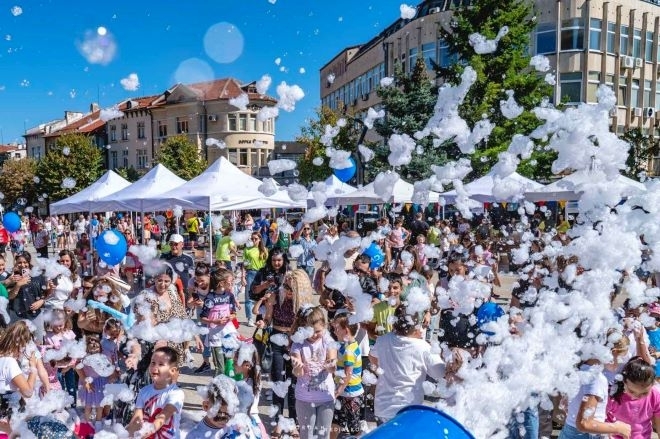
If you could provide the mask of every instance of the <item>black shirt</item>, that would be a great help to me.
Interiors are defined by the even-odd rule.
[[[188,255],[182,253],[181,255],[175,256],[171,253],[165,253],[161,255],[161,259],[166,260],[172,267],[174,271],[182,281],[183,288],[187,290],[191,276],[190,270],[194,269],[194,261],[192,257]]]
[[[46,279],[40,275],[41,276],[32,277],[28,283],[20,288],[16,297],[11,300],[10,306],[19,318],[26,318],[31,319],[39,315],[43,307],[33,311],[29,309],[31,305],[38,300],[44,298],[46,291],[43,287],[46,287]]]

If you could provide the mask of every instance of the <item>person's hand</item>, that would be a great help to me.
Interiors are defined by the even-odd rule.
[[[625,439],[629,438],[631,434],[631,426],[621,421],[615,421],[614,425],[617,431],[616,435],[617,434],[621,436]]]
[[[55,282],[54,284],[53,280],[49,279],[47,283],[47,289],[50,290],[54,290],[56,287]]]
[[[22,276],[18,274],[13,274],[9,279],[14,283],[16,283],[21,280]]]
[[[220,318],[216,320],[216,324],[223,325],[224,325],[230,321],[230,318],[228,317],[220,317]]]
[[[325,303],[326,308],[330,309],[334,309],[335,307],[335,303],[334,301],[330,299],[327,299],[326,298]]]
[[[304,368],[304,364],[301,358],[296,356],[291,356],[291,361],[292,367],[297,369]]]
[[[35,311],[41,307],[44,303],[44,302],[43,298],[32,303],[29,308],[30,308],[31,311]]]
[[[92,382],[85,381],[84,386],[85,390],[90,393],[93,392],[94,392],[94,387],[92,383]]]
[[[26,276],[20,276],[17,282],[16,281],[16,285],[20,287],[28,284],[29,283],[31,279],[29,275],[24,275]]]
[[[265,320],[258,320],[256,323],[256,327],[262,329],[263,329],[267,326],[266,325],[264,321]]]
[[[197,337],[195,340],[196,344],[196,349],[201,352],[204,348],[204,345],[201,339],[202,338]]]
[[[36,369],[37,365],[37,361],[36,352],[32,352],[32,354],[29,359],[29,365],[31,369]]]
[[[128,369],[136,369],[137,367],[137,363],[138,363],[137,359],[134,355],[130,355],[126,358],[125,362],[127,370]]]

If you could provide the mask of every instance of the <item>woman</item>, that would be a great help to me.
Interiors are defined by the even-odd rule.
[[[138,321],[150,318],[153,325],[157,325],[162,323],[166,323],[175,318],[180,319],[188,319],[184,305],[173,282],[173,270],[166,264],[162,271],[155,277],[153,287],[140,293],[135,299],[134,308]],[[185,343],[176,343],[169,341],[160,341],[155,344],[166,344],[176,350],[179,356],[178,365],[180,368],[185,363],[186,357],[185,351],[186,349]],[[201,342],[198,338],[198,347],[201,351]]]
[[[298,258],[296,267],[304,269],[310,278],[314,276],[315,265],[316,261],[314,253],[317,243],[313,238],[310,224],[305,223],[301,229],[300,236],[294,243],[301,246],[303,250],[302,254]]]
[[[64,310],[64,303],[70,298],[77,298],[77,293],[81,286],[81,279],[78,273],[78,266],[76,262],[74,253],[70,250],[61,250],[59,253],[59,258],[58,262],[69,270],[70,275],[60,275],[52,281],[54,285],[52,292],[46,297],[45,304],[45,310],[51,310],[55,309]]]
[[[44,325],[42,313],[42,308],[45,302],[45,297],[49,295],[54,286],[52,283],[47,282],[43,275],[31,276],[32,265],[31,264],[31,256],[27,251],[16,255],[13,272],[8,285],[9,289],[9,297],[11,309],[9,311],[12,322],[18,319],[26,319],[31,320],[36,327],[35,334],[35,338],[39,344],[43,341]]]
[[[94,300],[102,303],[121,312],[123,309],[126,300],[113,282],[110,279],[102,277],[95,280],[92,288],[85,297],[86,300]],[[86,311],[81,311],[78,316],[77,324],[79,329],[83,331],[83,333],[102,334],[105,323],[110,316],[106,312],[88,307]]]
[[[11,324],[0,338],[0,396],[0,418],[10,418],[11,414],[11,409],[9,405],[10,393],[18,392],[22,398],[28,398],[32,397],[37,376],[37,355],[33,350],[28,358],[29,364],[29,373],[26,379],[20,366],[19,361],[25,354],[25,349],[32,340],[32,336],[26,322],[21,320]]]
[[[123,272],[127,282],[132,288],[135,280],[135,275],[137,271],[140,267],[140,262],[137,256],[136,256],[129,251],[126,255],[125,260],[123,267]],[[130,249],[130,247],[137,244],[132,231],[129,227],[123,233],[126,239],[128,248]]]
[[[265,309],[264,318],[265,325],[272,328],[270,337],[272,355],[271,378],[272,382],[283,382],[289,379],[293,379],[291,364],[289,358],[289,344],[283,345],[272,342],[274,335],[281,334],[288,337],[291,333],[295,321],[296,315],[303,305],[308,305],[312,304],[311,283],[305,271],[300,269],[296,269],[286,275],[281,289],[275,294],[269,292],[256,302],[253,313],[259,314],[263,305]],[[290,419],[295,417],[295,401],[293,389],[289,388],[286,396]],[[283,414],[284,398],[273,394],[273,404],[278,408],[278,414]]]
[[[254,220],[250,213],[246,213],[242,224],[243,228],[243,230],[253,230],[254,226]]]
[[[252,243],[252,247],[246,247],[243,251],[243,281],[245,285],[246,297],[246,317],[248,321],[248,326],[255,326],[252,310],[254,303],[250,298],[250,293],[253,282],[259,270],[265,267],[268,256],[268,252],[259,232],[253,232],[250,239]]]
[[[250,289],[250,299],[256,301],[260,299],[268,292],[273,293],[278,291],[283,282],[285,274],[287,270],[288,262],[287,254],[280,247],[275,247],[270,251],[264,267],[259,270],[256,275]]]

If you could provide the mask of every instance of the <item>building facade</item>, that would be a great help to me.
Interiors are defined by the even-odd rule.
[[[26,130],[26,132],[23,136],[25,140],[27,156],[38,160],[46,155],[46,136],[59,130],[83,117],[84,113],[79,112],[65,111],[64,118],[51,121]]]
[[[154,162],[155,154],[151,123],[151,114],[150,105],[159,96],[149,96],[126,100],[117,105],[117,109],[123,113],[122,117],[109,120],[106,124],[107,140],[106,152],[108,168],[113,169],[123,168],[127,169],[132,168],[141,174],[145,174]]]
[[[660,58],[660,0],[563,0],[534,0],[537,28],[531,37],[530,54],[541,54],[548,57],[556,78],[552,100],[571,104],[596,102],[596,90],[600,84],[607,84],[618,92],[617,108],[610,114],[612,130],[620,134],[631,128],[640,128],[644,134],[660,135],[660,94],[658,62]],[[419,56],[423,57],[431,74],[432,62],[445,67],[458,60],[449,54],[447,46],[438,35],[438,28],[450,29],[452,13],[456,8],[469,5],[470,0],[428,0],[418,4],[416,17],[410,20],[398,19],[367,43],[344,49],[320,69],[320,93],[322,105],[338,110],[347,109],[359,115],[371,107],[378,107],[379,101],[374,91],[383,77],[392,75],[395,62],[402,62],[406,72],[410,72]],[[650,173],[660,176],[660,157],[650,162]]]

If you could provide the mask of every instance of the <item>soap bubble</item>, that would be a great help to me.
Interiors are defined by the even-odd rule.
[[[244,41],[243,35],[235,25],[227,22],[221,22],[213,25],[207,30],[203,41],[205,52],[210,58],[219,63],[231,63],[241,56],[243,51]]]

